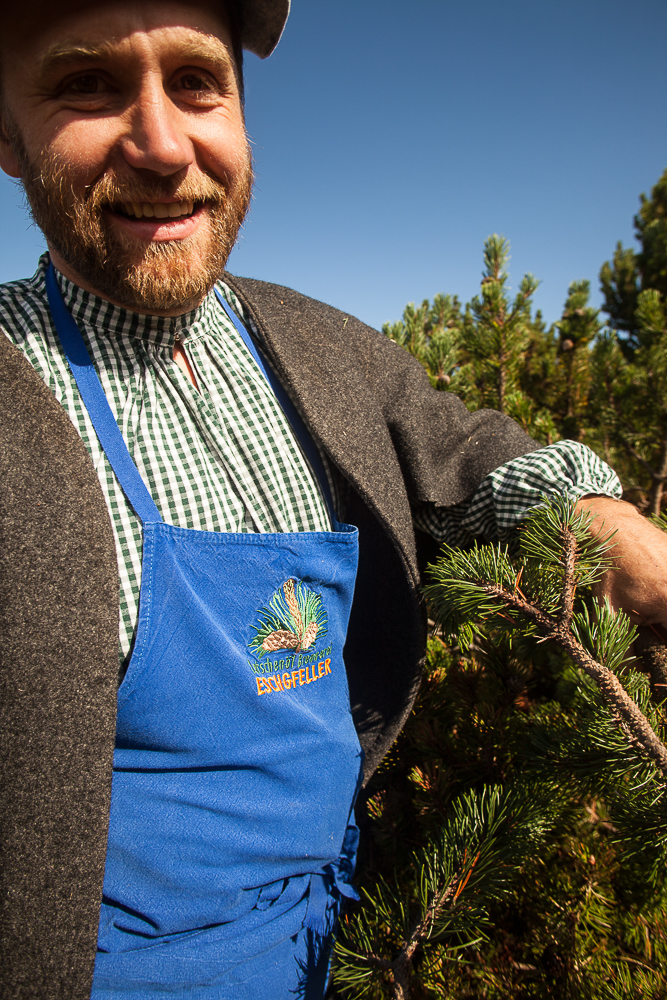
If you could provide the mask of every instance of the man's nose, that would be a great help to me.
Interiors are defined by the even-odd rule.
[[[186,129],[186,118],[165,92],[160,80],[145,85],[129,111],[129,127],[121,142],[123,156],[128,164],[135,169],[148,170],[161,176],[167,176],[188,167],[195,159],[194,147]]]

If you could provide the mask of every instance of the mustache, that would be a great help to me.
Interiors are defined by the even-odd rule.
[[[169,200],[199,204],[208,203],[215,207],[223,205],[229,196],[226,184],[206,174],[202,174],[195,177],[186,177],[179,181],[168,178],[124,178],[120,179],[111,173],[106,173],[86,190],[85,202],[89,211],[107,208],[115,209],[128,202],[147,203]]]
[[[77,182],[76,165],[47,150],[31,158],[18,129],[12,130],[10,142],[20,166],[22,181],[34,222],[42,229],[49,245],[102,296],[132,309],[155,312],[192,309],[210,291],[222,272],[250,204],[253,176],[250,146],[246,146],[244,160],[228,172],[211,174],[195,165],[180,175],[161,177],[154,174],[121,170],[109,164],[89,183]],[[204,202],[210,210],[207,227],[193,248],[201,253],[193,255],[192,238],[180,241],[142,245],[129,241],[110,224],[104,209],[128,214],[127,203],[157,202],[170,201],[200,205]]]

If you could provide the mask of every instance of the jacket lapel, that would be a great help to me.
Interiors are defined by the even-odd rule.
[[[236,293],[253,319],[269,358],[287,391],[317,442],[360,495],[389,528],[408,565],[414,567],[413,529],[410,509],[397,456],[373,386],[364,370],[365,362],[355,350],[355,333],[370,332],[356,319],[286,288],[250,279],[241,279],[225,274],[224,280]]]

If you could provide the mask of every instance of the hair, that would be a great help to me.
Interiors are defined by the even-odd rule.
[[[232,51],[236,72],[240,98],[243,106],[245,100],[243,66],[243,33],[244,21],[242,0],[224,0],[224,5],[228,20],[232,43]]]

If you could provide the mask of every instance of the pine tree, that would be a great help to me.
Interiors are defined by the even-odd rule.
[[[599,276],[604,299],[604,309],[608,313],[613,328],[629,334],[628,342],[632,345],[635,328],[635,315],[640,285],[640,277],[637,264],[637,256],[631,248],[627,248],[619,241],[616,245],[612,261],[603,263]]]
[[[593,349],[591,363],[596,389],[596,404],[604,434],[607,456],[613,447],[615,466],[619,469],[629,497],[655,515],[660,513],[667,474],[667,311],[665,301],[658,290],[648,289],[639,293],[635,312],[633,350],[629,360],[620,339],[613,333],[600,338]]]
[[[541,398],[552,377],[555,354],[555,340],[551,331],[546,331],[540,314],[532,315],[532,298],[538,281],[531,275],[525,275],[516,296],[511,301],[508,289],[509,244],[504,238],[492,234],[484,244],[484,267],[480,293],[462,310],[457,296],[440,294],[416,307],[414,303],[407,304],[400,322],[383,325],[384,334],[405,348],[423,364],[434,387],[456,393],[472,411],[482,407],[494,407],[508,413],[538,440],[546,444],[557,440],[560,435],[548,408],[535,400]]]
[[[383,325],[383,333],[418,359],[426,369],[432,384],[436,389],[444,390],[450,385],[453,373],[458,368],[460,361],[461,310],[459,301],[456,296],[438,294],[431,303],[425,299],[419,308],[410,302],[406,307],[401,321]]]
[[[635,230],[640,249],[637,253],[618,242],[612,261],[604,264],[600,272],[601,286],[605,302],[604,309],[609,314],[612,327],[629,335],[623,342],[631,353],[635,346],[639,327],[637,315],[640,292],[652,289],[660,293],[664,301],[667,296],[667,169],[652,189],[650,199],[643,193],[640,197],[640,209],[634,220]]]
[[[337,996],[349,998],[587,998],[667,998],[667,981],[663,975],[667,953],[667,755],[665,710],[651,698],[650,682],[628,653],[635,631],[625,616],[593,602],[589,590],[606,565],[614,539],[591,536],[588,517],[565,501],[552,501],[534,513],[521,535],[520,553],[514,558],[500,545],[447,551],[433,569],[428,590],[431,611],[443,631],[431,641],[431,670],[403,738],[368,790],[366,838],[371,842],[361,867],[362,902],[358,911],[344,918],[334,968]]]
[[[474,297],[467,308],[463,323],[463,338],[468,371],[462,373],[468,380],[467,402],[476,395],[476,407],[492,407],[504,414],[523,402],[520,384],[521,360],[530,342],[532,297],[539,283],[531,274],[524,275],[514,301],[509,301],[508,284],[509,242],[502,237],[494,234],[487,239],[484,248],[484,267],[480,294]]]
[[[642,194],[640,209],[634,221],[640,248],[635,252],[618,244],[612,263],[606,262],[600,272],[602,290],[613,331],[599,337],[592,350],[593,406],[604,433],[598,444],[606,458],[611,458],[622,479],[628,499],[655,515],[660,512],[667,475],[667,410],[665,406],[667,347],[667,169],[652,190],[650,199]]]
[[[590,282],[585,279],[571,283],[561,320],[554,325],[559,335],[559,348],[558,363],[553,374],[555,393],[553,408],[555,421],[562,436],[566,438],[581,441],[585,439],[587,430],[591,422],[589,403],[592,385],[591,346],[598,338],[602,327],[599,317],[599,311],[589,306]]]

